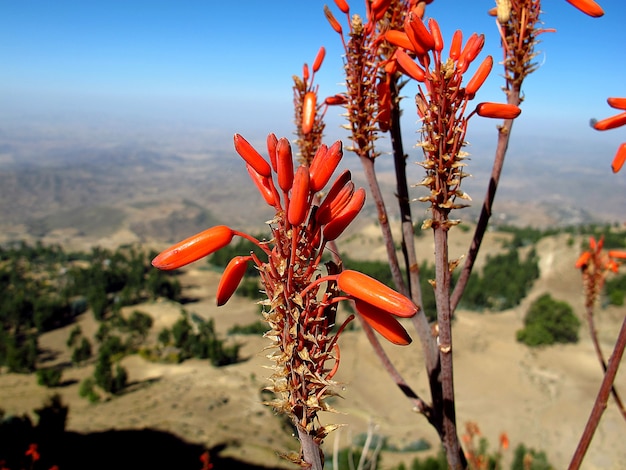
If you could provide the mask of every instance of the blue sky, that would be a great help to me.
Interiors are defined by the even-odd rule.
[[[341,50],[338,36],[330,29],[322,10],[326,2],[339,18],[340,13],[331,0],[277,0],[270,2],[243,0],[232,2],[173,0],[135,1],[1,0],[0,5],[0,117],[108,115],[130,117],[138,121],[158,119],[222,128],[229,132],[290,133],[292,117],[292,74],[300,74],[303,62],[312,62],[320,45],[327,47],[327,58],[317,78],[323,96],[341,92]],[[623,34],[626,6],[624,0],[599,0],[607,14],[601,19],[590,19],[562,0],[544,0],[544,24],[557,29],[557,34],[543,34],[537,59],[543,66],[525,82],[526,101],[519,128],[532,134],[556,131],[577,137],[597,138],[588,125],[589,117],[604,117],[613,113],[604,100],[609,96],[626,96],[626,51]],[[457,27],[467,34],[484,31],[488,39],[481,57],[489,53],[498,61],[501,56],[494,20],[485,13],[495,3],[491,0],[437,0],[427,8],[427,15],[438,19],[447,42]],[[481,100],[502,100],[500,71],[497,66],[477,99]],[[626,140],[626,131],[620,130],[602,134],[611,142]],[[414,112],[408,98],[406,114],[411,120]],[[408,84],[404,94],[411,97],[415,90]],[[358,12],[363,1],[350,0]],[[331,114],[329,128],[340,121]]]

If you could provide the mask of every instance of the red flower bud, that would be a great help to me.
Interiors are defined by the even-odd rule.
[[[342,158],[343,154],[341,141],[336,141],[330,148],[326,148],[324,145],[320,146],[313,159],[309,168],[310,180],[310,191],[317,192],[323,189],[327,184]]]
[[[597,130],[601,131],[613,129],[622,126],[626,124],[626,112],[609,117],[602,120],[593,122],[593,127]]]
[[[319,225],[325,225],[328,223],[341,212],[351,199],[354,193],[354,184],[349,180],[340,187],[335,183],[320,206],[315,215],[316,220]]]
[[[400,49],[397,49],[394,54],[394,58],[395,57],[399,66],[405,74],[418,81],[423,82],[425,78],[425,71],[416,63],[411,58],[407,53]]]
[[[476,112],[479,116],[491,118],[508,119],[514,119],[521,113],[521,109],[513,104],[496,103],[488,102],[478,103],[476,108]]]
[[[275,134],[271,133],[267,135],[267,147],[271,166],[276,173],[277,169],[277,162],[276,147],[278,139]]]
[[[304,96],[302,108],[302,121],[301,125],[302,133],[306,135],[312,131],[314,126],[316,111],[316,96],[315,92],[307,92]]]
[[[413,50],[413,47],[406,33],[401,31],[393,30],[386,31],[384,36],[387,41],[393,45],[409,50]]]
[[[256,172],[265,177],[271,177],[271,169],[268,163],[252,146],[248,141],[239,134],[234,134],[234,144],[237,152],[246,162],[252,166]]]
[[[326,4],[324,7],[324,11],[325,15],[331,26],[335,31],[341,35],[343,34],[342,32],[342,28],[340,24],[336,19]]]
[[[325,55],[325,49],[322,45],[319,50],[314,61],[312,68],[313,72],[317,72],[320,68],[323,62]]]
[[[612,107],[617,109],[626,110],[626,98],[609,97],[608,99],[607,97],[607,103]]]
[[[189,264],[202,258],[228,245],[234,236],[234,232],[227,226],[220,225],[213,227],[186,239],[174,245],[162,252],[152,260],[152,265],[157,268],[163,270],[173,270]]]
[[[462,46],[462,39],[463,39],[461,30],[456,30],[451,41],[450,52],[449,54],[451,59],[456,60],[460,57]]]
[[[592,17],[600,17],[604,15],[604,11],[595,1],[591,0],[565,0],[570,4],[584,13]]]
[[[432,36],[434,41],[434,51],[441,52],[444,46],[444,44],[441,31],[437,22],[434,18],[429,18],[428,23],[430,30]]]
[[[327,241],[331,241],[337,239],[360,212],[364,204],[366,195],[364,188],[359,188],[352,196],[349,201],[342,210],[325,225],[322,232],[324,237]]]
[[[361,300],[375,307],[394,315],[401,317],[411,317],[417,312],[418,308],[411,300],[382,283],[358,271],[346,270],[340,273],[337,277],[338,288],[343,291],[353,298]]]
[[[402,325],[393,317],[385,311],[363,301],[357,299],[355,302],[355,307],[359,315],[375,330],[391,343],[399,345],[406,345],[410,344],[412,340]]]
[[[247,269],[247,264],[252,258],[249,256],[237,256],[229,262],[224,271],[219,283],[216,294],[216,300],[217,306],[222,306],[231,298],[239,285]]]
[[[465,87],[465,91],[469,98],[473,98],[475,94],[481,87],[491,71],[493,64],[493,60],[492,56],[487,56],[483,61],[476,71],[474,75]]]
[[[276,147],[277,159],[277,163],[278,185],[284,192],[288,192],[291,188],[293,183],[294,175],[292,151],[289,141],[285,138],[279,139]]]
[[[622,143],[619,147],[613,160],[612,165],[612,170],[615,174],[620,171],[626,160],[626,143]]]
[[[275,207],[276,203],[275,194],[272,187],[271,179],[260,175],[248,164],[246,164],[246,168],[252,180],[263,197],[269,206]]]
[[[302,224],[306,217],[309,207],[309,203],[308,199],[309,195],[309,168],[301,164],[296,171],[293,183],[288,211],[288,220],[291,225],[296,226]]]

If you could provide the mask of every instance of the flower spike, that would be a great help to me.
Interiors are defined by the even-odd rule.
[[[177,243],[161,253],[153,259],[152,264],[155,267],[162,270],[170,270],[177,269],[200,259],[226,246],[231,242],[234,235],[233,230],[226,226],[220,225],[211,228]]]

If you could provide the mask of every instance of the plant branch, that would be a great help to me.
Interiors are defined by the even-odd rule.
[[[467,285],[491,216],[493,204],[498,186],[510,138],[510,134],[514,120],[505,120],[502,125],[498,129],[498,138],[495,156],[490,180],[474,235],[461,272],[451,296],[451,312],[455,311]],[[521,102],[520,97],[520,87],[514,87],[508,93],[507,103],[518,106]]]
[[[605,374],[607,369],[607,365],[599,342],[595,325],[593,311],[593,306],[587,306],[586,314],[589,327],[590,333],[596,354]],[[626,410],[615,386],[611,386],[611,392],[614,398],[618,408],[623,418],[626,419]]]
[[[296,421],[295,426],[298,433],[298,437],[300,441],[302,453],[302,458],[305,463],[309,465],[309,470],[323,470],[322,455],[319,445],[313,437]]]
[[[608,366],[606,371],[595,402],[588,420],[578,445],[569,466],[569,470],[575,470],[579,469],[581,465],[602,415],[607,406],[608,397],[611,391],[626,345],[626,317],[625,317],[621,328],[613,351],[608,363]]]

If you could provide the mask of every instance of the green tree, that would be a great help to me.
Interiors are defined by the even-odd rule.
[[[580,321],[574,314],[570,305],[565,302],[555,300],[548,294],[544,294],[532,303],[526,315],[524,322],[525,327],[517,332],[517,340],[531,346],[547,345],[557,343],[569,343],[578,341],[578,333],[580,326]]]
[[[72,355],[71,360],[74,365],[77,365],[91,358],[92,354],[92,347],[90,341],[86,338],[83,337],[79,345],[74,348]]]

